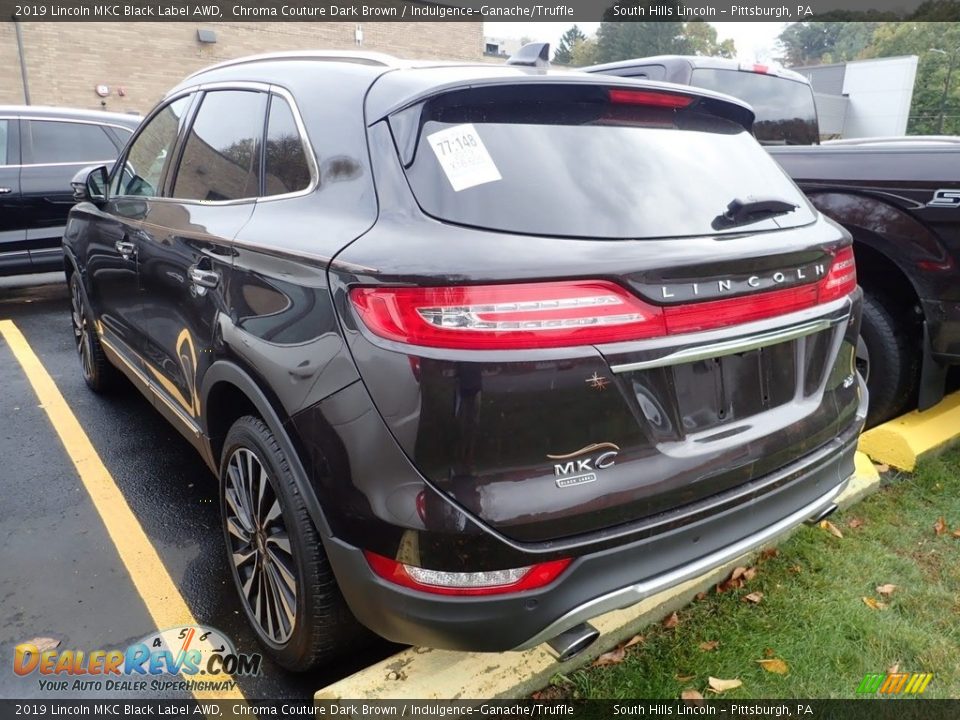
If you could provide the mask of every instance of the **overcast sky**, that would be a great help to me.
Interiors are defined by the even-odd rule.
[[[719,41],[731,37],[735,42],[738,59],[746,61],[770,62],[776,55],[775,46],[776,38],[786,24],[778,22],[715,22],[711,24],[717,29]],[[485,22],[485,35],[494,38],[516,38],[527,37],[534,41],[550,42],[552,47],[556,47],[560,37],[574,23],[566,22],[557,23],[541,22]],[[601,23],[575,23],[588,35],[594,34]]]

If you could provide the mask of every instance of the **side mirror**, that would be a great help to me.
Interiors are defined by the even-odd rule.
[[[71,185],[73,192],[73,198],[76,203],[88,201],[96,203],[105,201],[107,196],[108,172],[106,166],[88,166],[80,171],[72,178]]]

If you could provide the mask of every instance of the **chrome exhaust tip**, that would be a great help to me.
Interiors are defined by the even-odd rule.
[[[834,513],[839,508],[835,503],[831,503],[820,512],[818,514],[807,519],[804,523],[812,526],[817,524]]]
[[[582,623],[569,629],[546,642],[556,656],[558,662],[565,662],[575,657],[592,645],[599,636],[599,631],[588,623]]]

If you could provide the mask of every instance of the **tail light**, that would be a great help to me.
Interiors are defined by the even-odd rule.
[[[838,251],[835,255],[830,269],[825,279],[820,284],[818,302],[824,303],[841,298],[853,292],[857,285],[857,278],[854,254],[852,246],[847,246]]]
[[[350,298],[364,322],[375,334],[394,341],[425,346],[470,349],[519,349],[585,345],[659,336],[665,334],[660,308],[645,303],[619,286],[606,281],[585,281],[491,286],[467,286],[436,288],[354,288]]]
[[[609,103],[617,105],[634,105],[674,109],[679,109],[687,107],[695,100],[692,96],[656,91],[617,89],[609,89],[608,94]]]
[[[843,298],[856,288],[856,268],[851,246],[837,251],[828,272],[820,281],[799,286],[724,299],[666,306],[649,305],[618,285],[605,281],[584,281],[477,286],[410,288],[352,288],[350,299],[364,323],[374,334],[392,341],[428,347],[487,350],[568,347],[645,339],[719,328],[774,317]]]
[[[369,551],[364,551],[369,566],[379,577],[401,586],[425,592],[444,595],[491,595],[513,593],[540,588],[554,581],[573,561],[569,558],[540,563],[530,566],[503,570],[467,573],[431,570],[401,563],[397,561]]]

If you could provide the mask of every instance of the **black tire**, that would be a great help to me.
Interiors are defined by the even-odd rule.
[[[918,328],[890,311],[875,295],[864,292],[861,326],[861,339],[866,351],[865,357],[862,348],[858,354],[858,370],[866,376],[869,398],[869,406],[866,425],[869,428],[899,415],[915,402],[918,388],[921,353]]]
[[[71,308],[71,320],[75,343],[84,379],[89,388],[97,393],[106,392],[114,386],[119,373],[107,359],[97,336],[92,315],[86,301],[79,275],[75,272],[71,274],[69,284]]]
[[[285,456],[269,429],[258,417],[245,416],[235,422],[226,437],[220,463],[220,499],[222,524],[230,568],[243,609],[262,646],[277,663],[288,670],[302,672],[329,661],[346,651],[356,650],[358,641],[369,633],[354,618],[341,594],[316,529],[310,518]],[[249,486],[250,499],[260,497],[259,510],[255,509],[246,517],[254,531],[245,532],[240,495]],[[242,472],[251,455],[265,472],[268,482],[261,495],[260,475],[254,467],[247,475],[258,479],[245,486]],[[258,606],[252,593],[261,593],[263,600]],[[284,602],[295,612],[291,621]],[[254,558],[237,563],[234,559],[246,556]],[[290,577],[295,579],[292,603]]]

